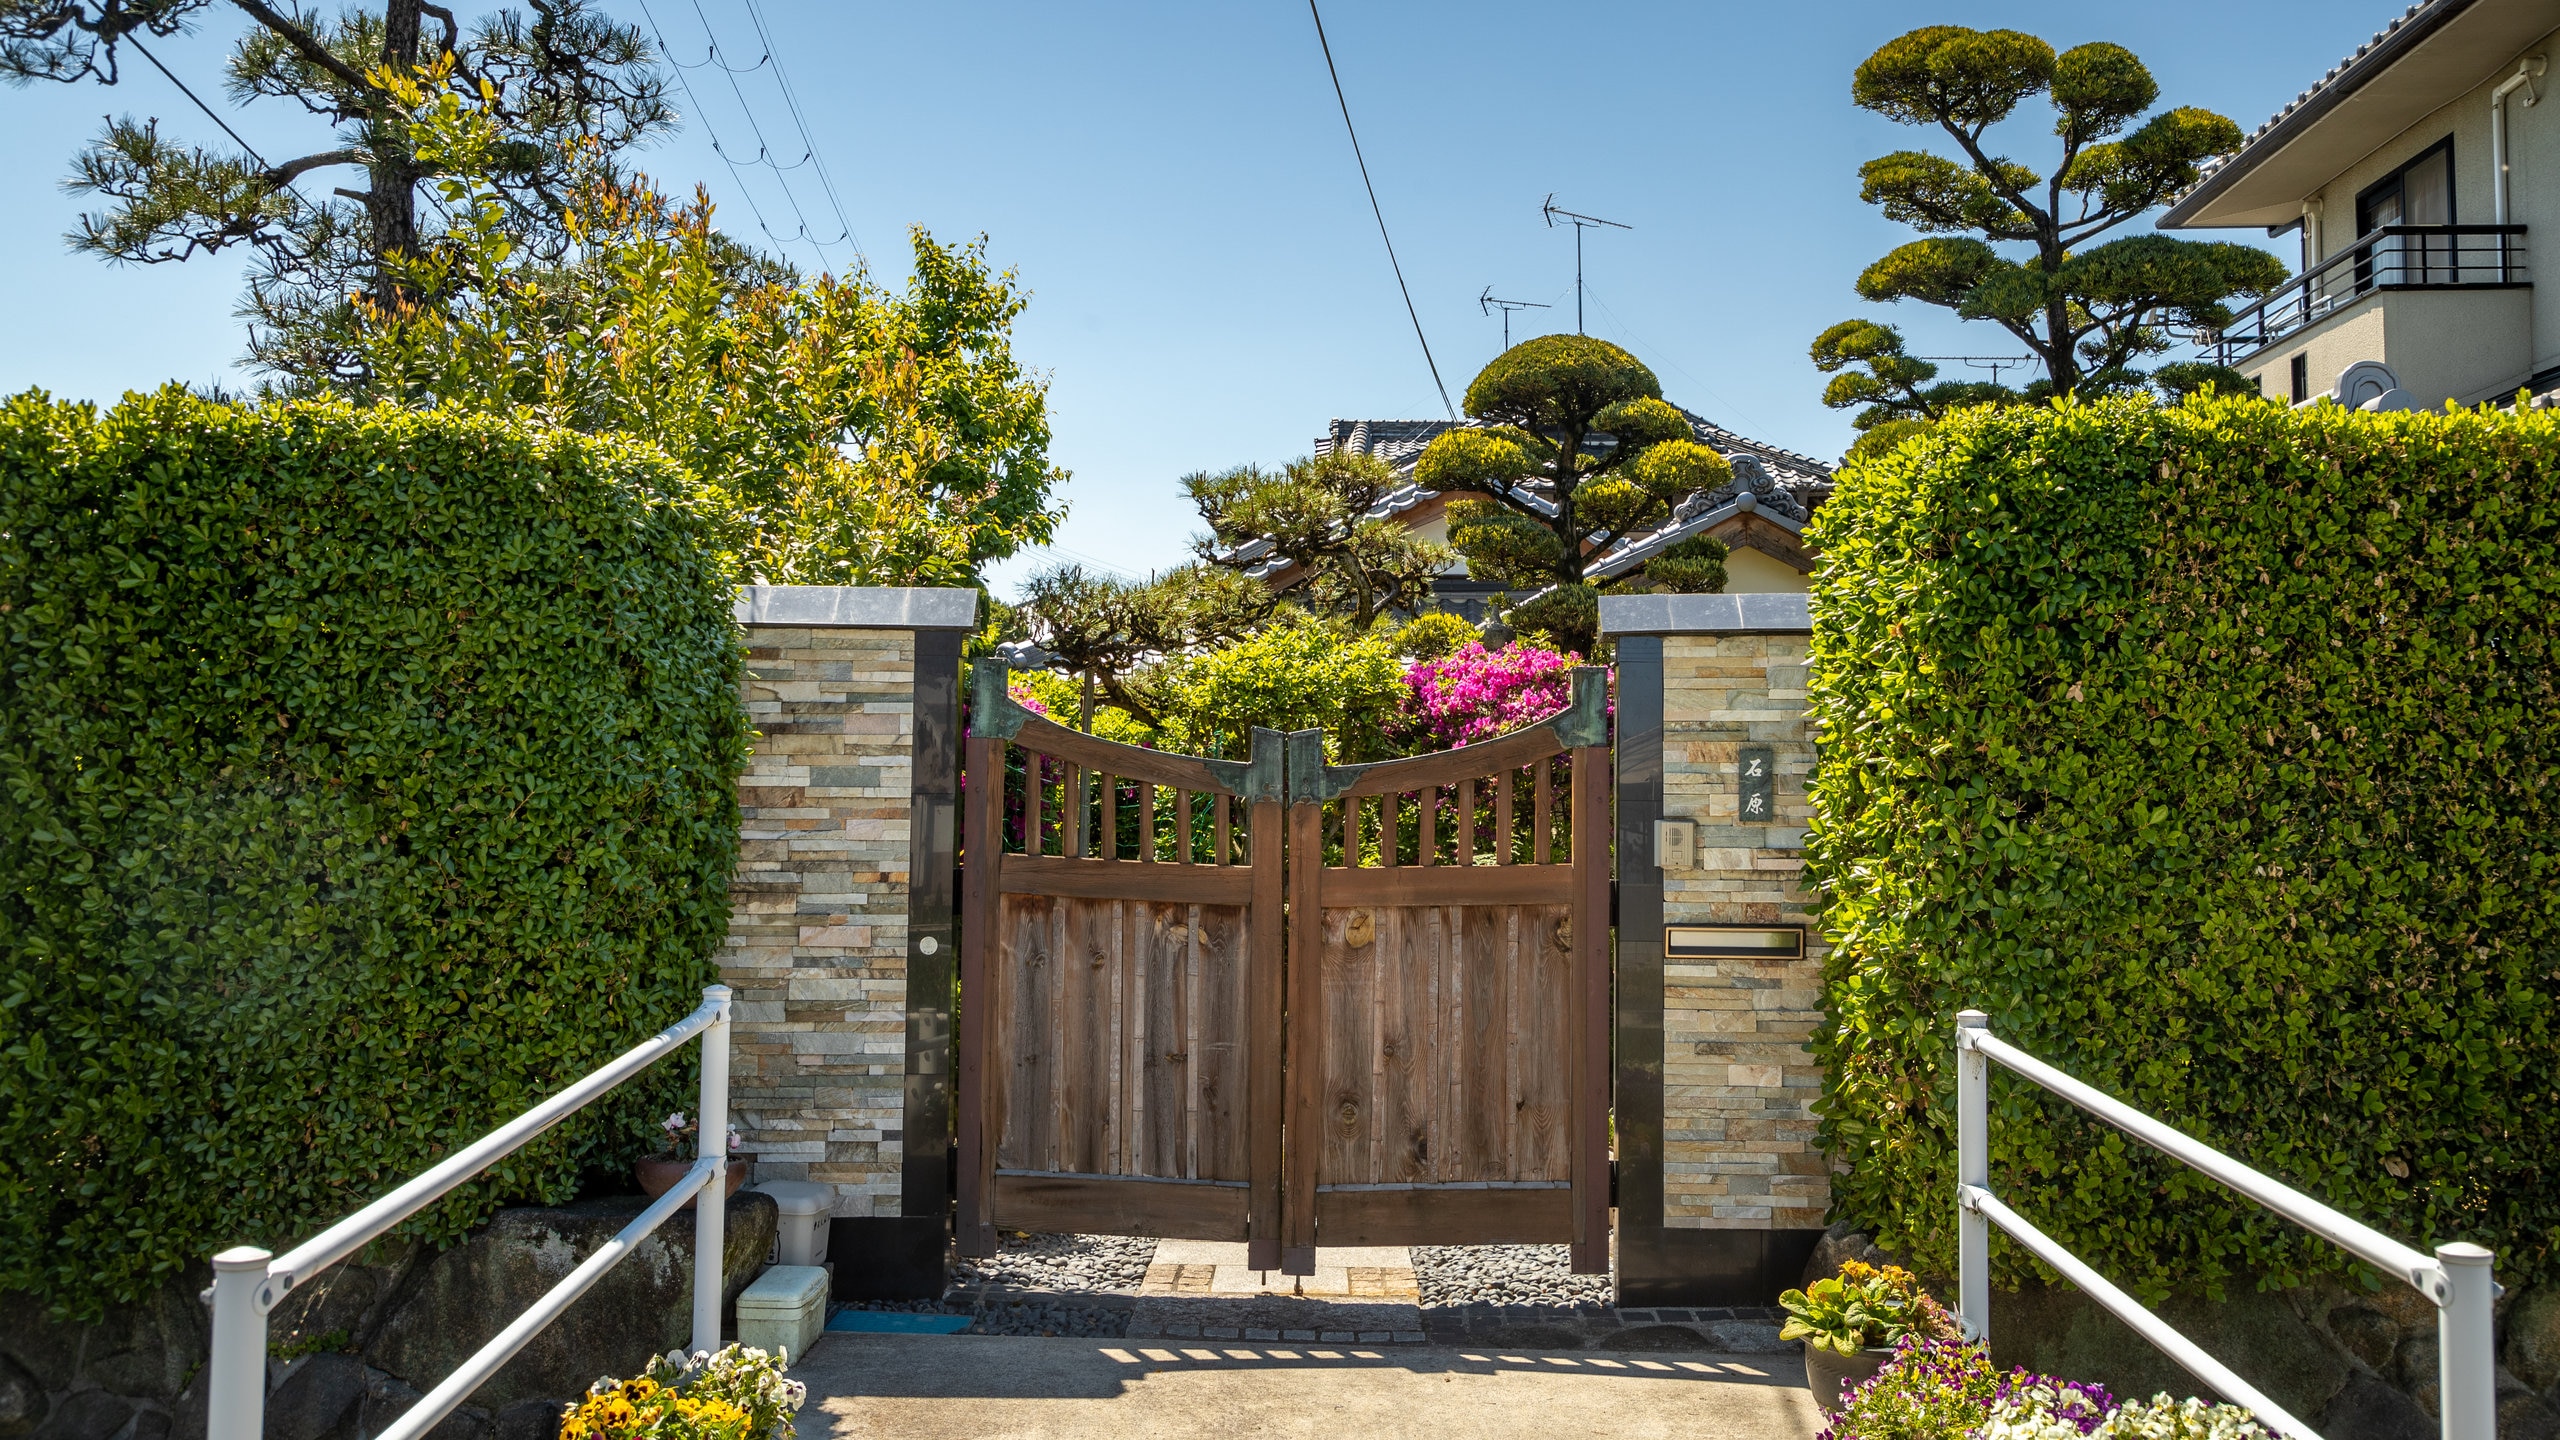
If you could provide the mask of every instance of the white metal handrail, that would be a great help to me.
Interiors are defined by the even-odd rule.
[[[697,1129],[699,1159],[676,1184],[374,1439],[415,1440],[446,1417],[602,1276],[699,1193],[712,1197],[697,1206],[691,1348],[698,1351],[719,1349],[724,1231],[731,989],[715,984],[688,1016],[279,1258],[258,1247],[236,1247],[213,1256],[214,1284],[205,1294],[213,1313],[208,1440],[261,1440],[267,1372],[267,1317],[284,1296],[699,1034],[703,1043]]]
[[[1959,1211],[1959,1318],[1971,1339],[1989,1340],[1989,1225],[1997,1224],[2224,1399],[2245,1406],[2287,1438],[2321,1440],[2312,1430],[1999,1200],[1988,1187],[1988,1073],[1992,1060],[2406,1282],[2437,1305],[2439,1313],[2439,1402],[2442,1440],[2496,1440],[2493,1253],[2469,1242],[2449,1242],[2427,1256],[2085,1084],[1991,1034],[1986,1013],[1967,1009],[1957,1018]]]

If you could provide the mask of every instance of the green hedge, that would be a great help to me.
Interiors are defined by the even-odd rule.
[[[1952,1025],[1970,1005],[2023,1047],[2408,1241],[2490,1243],[2508,1282],[2552,1275],[2560,1196],[2560,706],[2553,649],[2560,630],[2560,421],[2547,412],[2371,415],[2249,399],[2156,409],[2135,401],[1970,413],[1845,474],[1811,534],[1826,555],[1814,596],[1812,711],[1823,741],[1808,851],[1837,943],[1827,967],[1823,1136],[1849,1173],[1835,1177],[1835,1215],[1953,1269]],[[1994,1079],[1993,1187],[2107,1273],[2152,1294],[2251,1272],[2283,1279],[2343,1264],[2334,1250],[2010,1077]],[[2016,1279],[2029,1262],[2003,1242],[2001,1268]]]
[[[653,450],[487,420],[317,404],[234,410],[171,390],[99,412],[27,394],[0,404],[0,1057],[0,1284],[90,1314],[233,1242],[281,1245],[313,1231],[694,1007],[724,930],[746,733],[728,588],[685,506],[685,474]],[[422,1232],[450,1238],[504,1201],[566,1199],[584,1169],[626,1160],[683,1078],[672,1068],[526,1150],[422,1220]]]

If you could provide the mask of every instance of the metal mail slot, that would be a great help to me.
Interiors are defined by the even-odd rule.
[[[1665,927],[1664,944],[1666,959],[1725,958],[1783,959],[1801,958],[1804,952],[1804,927],[1758,927],[1715,925],[1674,925]]]

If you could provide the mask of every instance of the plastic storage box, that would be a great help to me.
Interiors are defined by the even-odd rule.
[[[738,1343],[770,1352],[785,1352],[793,1363],[800,1361],[824,1330],[827,1317],[828,1273],[815,1265],[782,1265],[769,1269],[742,1292],[736,1303]]]

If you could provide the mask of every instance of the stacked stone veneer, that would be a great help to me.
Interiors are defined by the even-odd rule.
[[[1822,944],[1808,917],[1801,848],[1808,812],[1806,783],[1815,755],[1803,711],[1807,644],[1801,634],[1673,634],[1663,637],[1663,816],[1697,824],[1699,869],[1663,871],[1665,924],[1805,925],[1805,958],[1786,960],[1664,960],[1663,1075],[1663,1223],[1667,1228],[1819,1229],[1829,1203],[1827,1168],[1816,1144],[1812,1102],[1820,1093],[1821,1069],[1806,1047],[1820,1018]],[[1775,815],[1768,825],[1739,823],[1740,751],[1748,745],[1771,749],[1775,767]]]
[[[912,630],[747,624],[744,698],[757,738],[749,772],[740,778],[743,830],[721,978],[736,991],[730,1103],[758,1180],[811,1180],[835,1185],[834,1215],[854,1217],[897,1215],[900,1210],[905,1057],[909,856],[916,636]]]

